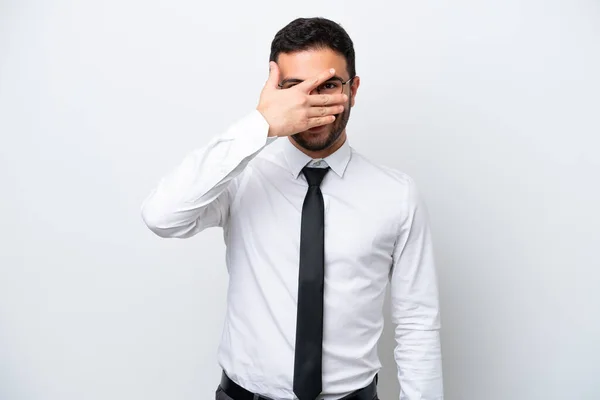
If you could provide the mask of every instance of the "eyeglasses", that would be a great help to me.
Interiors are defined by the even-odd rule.
[[[352,77],[345,81],[338,77],[334,77],[329,80],[323,83],[316,88],[317,94],[338,94],[343,92],[344,85],[351,81],[355,78]],[[290,79],[286,80],[277,86],[281,89],[288,89],[293,87],[303,81],[296,79]]]

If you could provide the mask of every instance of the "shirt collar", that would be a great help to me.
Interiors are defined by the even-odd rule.
[[[302,170],[312,159],[312,158],[304,153],[291,143],[290,138],[285,138],[284,153],[288,165],[288,169],[295,179],[298,178]],[[342,178],[351,157],[351,149],[347,137],[341,147],[332,154],[323,159],[336,174]]]

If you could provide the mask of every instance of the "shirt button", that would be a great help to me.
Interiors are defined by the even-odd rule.
[[[315,164],[315,166],[319,166],[318,167],[322,165],[322,162],[321,161],[317,161]]]

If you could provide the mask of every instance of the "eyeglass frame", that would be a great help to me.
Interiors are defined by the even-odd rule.
[[[340,77],[338,76],[334,76],[322,83],[326,83],[332,81],[338,81],[341,83],[342,87],[340,93],[343,93],[344,89],[344,85],[353,80],[356,76],[356,74],[345,81]],[[282,81],[282,82],[278,84],[279,89],[284,89],[283,86],[284,83],[293,82],[296,84],[294,86],[301,83],[305,81],[297,79],[293,78],[290,78],[292,79],[286,79]],[[320,86],[316,88],[318,94],[320,94],[319,88]],[[289,89],[293,87],[293,86],[289,88],[287,89]]]

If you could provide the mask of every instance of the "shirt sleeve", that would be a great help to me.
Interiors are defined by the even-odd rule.
[[[255,110],[231,126],[223,133],[213,138],[207,145],[191,152],[173,171],[163,177],[142,203],[142,219],[150,230],[161,237],[180,238],[190,237],[209,227],[224,226],[229,212],[229,205],[235,190],[234,181],[244,170],[250,161],[265,147],[278,137],[268,137],[269,125],[261,114]]]
[[[409,189],[406,203],[407,211],[401,224],[393,255],[393,266],[390,274],[391,286],[391,304],[392,320],[395,327],[395,335],[396,345],[394,354],[398,369],[398,377],[400,385],[400,400],[443,400],[443,385],[440,338],[440,324],[438,284],[427,211],[413,180],[409,178]]]

